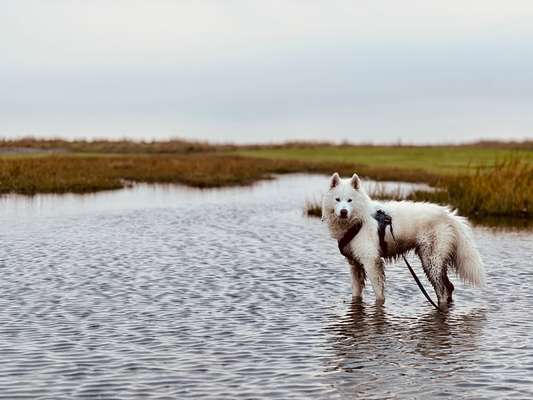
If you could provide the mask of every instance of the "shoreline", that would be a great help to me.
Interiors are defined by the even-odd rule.
[[[474,219],[505,218],[533,220],[533,151],[526,146],[518,150],[508,150],[509,143],[496,148],[494,143],[487,147],[466,145],[451,147],[403,147],[315,145],[311,146],[289,144],[285,147],[263,147],[253,150],[249,147],[223,146],[177,141],[169,142],[137,143],[125,141],[69,142],[74,148],[66,148],[56,141],[9,142],[0,140],[0,194],[15,193],[29,196],[40,193],[87,193],[124,188],[127,182],[150,183],[177,183],[200,188],[212,188],[250,185],[260,180],[271,179],[277,174],[298,173],[315,173],[327,175],[337,172],[344,176],[351,176],[355,170],[359,176],[379,181],[390,181],[427,184],[437,189],[433,192],[418,191],[409,196],[410,200],[448,204],[464,215]],[[155,152],[164,147],[165,152]]]

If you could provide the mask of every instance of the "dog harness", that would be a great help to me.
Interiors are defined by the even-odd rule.
[[[392,219],[384,210],[378,209],[373,217],[378,223],[378,235],[380,247],[380,256],[385,257],[387,253],[387,244],[385,240],[386,227],[389,226],[391,235],[395,243],[397,244],[397,242],[393,232]],[[352,254],[350,249],[347,246],[355,237],[359,232],[362,227],[362,222],[359,221],[347,230],[347,231],[338,242],[338,246],[340,253],[348,259],[355,260],[355,258]],[[425,289],[403,253],[402,252],[402,257],[419,288],[426,298],[437,310],[441,311],[439,307],[433,301]]]
[[[390,216],[380,209],[372,216],[378,223],[378,234],[381,253],[381,256],[385,256],[387,252],[387,244],[385,240],[385,233],[387,225],[392,227],[391,223],[392,221]],[[351,241],[359,232],[362,227],[362,223],[363,222],[359,221],[348,229],[346,233],[343,236],[338,242],[338,247],[341,254],[347,258],[354,259],[354,258],[349,249],[346,247]]]

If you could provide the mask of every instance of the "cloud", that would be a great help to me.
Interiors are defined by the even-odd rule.
[[[533,55],[531,50],[533,6],[528,2],[449,1],[445,2],[335,1],[126,1],[43,1],[7,0],[0,18],[0,49],[3,61],[0,67],[0,134],[15,135],[30,133],[46,135],[156,137],[178,135],[219,140],[260,141],[300,137],[390,141],[401,136],[413,141],[453,140],[494,136],[521,137],[531,135],[533,125],[526,109],[533,99]]]

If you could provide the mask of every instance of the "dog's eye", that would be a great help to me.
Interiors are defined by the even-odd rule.
[[[352,201],[352,200],[351,198],[346,201],[350,202]]]
[[[338,202],[340,201],[340,198],[338,198],[334,199]]]

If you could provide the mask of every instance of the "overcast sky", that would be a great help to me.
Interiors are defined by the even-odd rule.
[[[386,1],[382,0],[326,1],[293,1],[79,0],[2,0],[0,11],[0,136],[127,137],[142,139],[178,137],[225,142],[264,142],[294,139],[320,139],[381,142],[460,142],[484,138],[533,139],[533,2],[512,0]]]

